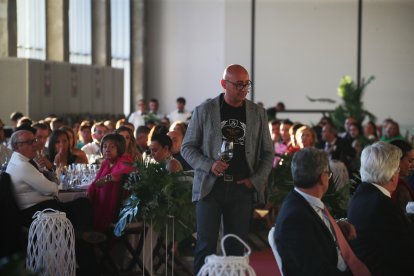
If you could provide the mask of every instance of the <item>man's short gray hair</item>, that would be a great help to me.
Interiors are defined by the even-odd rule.
[[[291,165],[291,170],[294,183],[295,187],[306,188],[311,188],[317,183],[320,176],[323,172],[329,165],[327,153],[321,150],[314,148],[304,148],[294,154]]]
[[[10,139],[10,144],[12,148],[13,151],[17,149],[17,145],[19,141],[19,139],[21,136],[26,130],[20,130],[13,132],[13,133]]]
[[[364,182],[374,183],[380,185],[382,185],[390,181],[392,177],[398,169],[400,163],[400,159],[402,155],[401,150],[397,147],[393,145],[387,143],[381,142],[377,142],[364,148],[361,155],[361,165],[360,169],[361,179]]]

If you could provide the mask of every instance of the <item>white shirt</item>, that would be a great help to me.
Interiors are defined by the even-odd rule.
[[[36,204],[53,198],[58,192],[58,185],[55,183],[49,180],[37,169],[30,163],[28,158],[17,152],[13,152],[12,156],[8,164],[6,171],[11,177],[15,191],[17,201],[20,209],[26,209]]]
[[[87,144],[82,147],[81,150],[85,152],[86,155],[100,154],[100,146],[94,141],[92,142]]]
[[[336,243],[336,237],[334,234],[329,220],[325,215],[323,211],[325,207],[323,202],[318,198],[305,193],[301,191],[295,187],[294,190],[304,197],[307,202],[308,202],[318,215],[327,227]],[[336,246],[337,251],[338,255],[338,260],[337,267],[340,271],[344,271],[348,268],[341,254],[340,250],[338,246]]]
[[[184,110],[183,112],[179,112],[178,109],[173,111],[168,115],[168,119],[170,120],[170,123],[176,122],[177,121],[188,122],[191,116],[191,113]]]
[[[132,113],[128,119],[128,122],[132,123],[136,129],[140,126],[145,125],[145,121],[144,118],[145,114],[141,114],[143,113],[140,111],[136,111]]]
[[[390,198],[391,198],[391,195],[389,191],[383,187],[379,185],[374,183],[369,183],[371,184],[381,191],[384,195]]]

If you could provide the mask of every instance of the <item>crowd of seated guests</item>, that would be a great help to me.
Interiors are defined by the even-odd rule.
[[[344,126],[344,132],[339,132],[337,127],[332,122],[329,117],[322,117],[317,125],[312,127],[304,125],[300,122],[294,123],[287,119],[273,121],[269,123],[269,129],[272,135],[275,149],[275,158],[272,166],[277,167],[280,157],[284,154],[293,154],[302,148],[309,147],[315,147],[324,150],[328,155],[334,176],[334,183],[338,183],[338,188],[341,187],[351,179],[358,179],[361,153],[366,146],[380,140],[378,137],[382,137],[381,140],[391,142],[396,140],[400,141],[404,140],[400,133],[398,123],[390,119],[385,119],[382,127],[377,126],[370,121],[363,125],[358,124],[355,119],[351,117],[346,118]],[[277,125],[279,125],[279,133],[275,130]],[[412,170],[407,174],[411,174]]]
[[[14,132],[23,131],[28,126],[34,129],[33,140],[31,134],[28,140],[36,149],[28,159],[33,159],[39,168],[52,172],[56,166],[65,166],[75,163],[89,163],[87,156],[94,154],[101,155],[101,167],[88,191],[88,196],[91,201],[95,219],[93,225],[95,229],[104,232],[115,217],[122,174],[126,174],[133,170],[132,163],[148,158],[159,163],[163,163],[170,172],[192,169],[181,156],[180,149],[191,114],[185,108],[185,101],[178,97],[176,110],[167,115],[159,111],[158,101],[151,99],[148,110],[144,100],[137,101],[137,109],[129,117],[116,121],[106,120],[95,122],[88,119],[69,127],[61,118],[50,116],[38,122],[34,122],[28,117],[18,113],[12,115]],[[398,123],[390,119],[385,120],[382,128],[369,121],[362,126],[351,117],[347,117],[342,134],[328,117],[323,117],[317,126],[313,127],[286,119],[273,121],[269,125],[275,151],[274,167],[278,166],[279,158],[285,154],[294,154],[304,148],[318,148],[327,153],[329,166],[338,189],[346,183],[352,175],[359,172],[361,154],[366,146],[381,140],[396,146],[401,150],[400,170],[397,188],[391,195],[404,211],[408,201],[414,200],[414,193],[407,179],[412,173],[414,168],[414,152],[411,144],[405,141],[400,132]],[[8,148],[3,130],[4,124],[0,119],[0,165],[12,158],[12,147]],[[42,195],[41,201],[32,202],[35,204],[52,199],[57,192],[56,183],[44,176],[50,187],[45,190],[33,186],[35,193]],[[14,140],[14,148],[22,147],[21,140]],[[184,118],[185,121],[168,121],[174,118]],[[22,182],[13,176],[16,185]],[[20,205],[23,210],[33,206]],[[11,166],[9,171],[14,174]],[[22,188],[16,187],[17,192]]]
[[[180,151],[181,143],[186,131],[188,121],[192,114],[185,109],[185,99],[180,97],[177,101],[177,108],[168,117],[172,118],[180,118],[186,121],[174,121],[171,125],[166,115],[159,111],[159,102],[155,99],[150,99],[148,114],[152,114],[158,120],[146,122],[142,120],[142,125],[136,123],[133,119],[133,115],[139,113],[144,116],[147,110],[145,101],[141,100],[137,102],[138,111],[132,113],[129,119],[125,118],[115,121],[111,120],[93,121],[88,118],[80,122],[76,121],[70,126],[66,124],[64,118],[60,118],[52,114],[37,122],[19,112],[12,113],[11,120],[14,131],[30,128],[34,131],[36,148],[36,153],[33,159],[40,170],[50,171],[73,164],[86,164],[91,161],[95,163],[103,162],[107,163],[101,142],[106,135],[114,133],[119,134],[126,143],[121,155],[129,156],[131,167],[134,162],[142,160],[146,156],[158,162],[166,162],[169,171],[191,170],[190,166],[181,158]],[[7,145],[7,138],[3,130],[4,124],[0,122],[1,165],[7,164],[12,155],[11,147]],[[92,155],[99,155],[102,159],[87,159]],[[171,131],[167,134],[171,127]]]
[[[65,122],[65,118],[59,118],[54,115],[48,116],[42,120],[36,121],[18,112],[14,113],[11,121],[14,138],[10,138],[10,132],[6,136],[5,125],[0,119],[0,162],[1,170],[10,175],[13,195],[17,198],[18,207],[22,215],[24,226],[30,226],[35,212],[49,207],[55,209],[65,211],[75,228],[76,232],[95,231],[106,233],[110,224],[116,219],[124,194],[120,194],[121,184],[125,179],[121,176],[135,170],[134,163],[141,160],[146,156],[156,162],[163,163],[170,172],[176,172],[184,169],[191,170],[187,163],[181,158],[180,151],[181,145],[191,113],[185,110],[181,99],[177,99],[177,109],[173,113],[178,117],[186,116],[183,121],[170,122],[158,109],[158,102],[152,99],[150,113],[158,116],[159,120],[146,122],[136,127],[126,118],[117,121],[109,120],[94,121],[89,118],[70,125]],[[73,164],[86,164],[90,161],[87,157],[92,154],[100,155],[101,159],[92,161],[101,163],[99,169],[87,192],[87,197],[64,203],[57,200],[59,179],[56,174],[56,169]],[[76,255],[80,257],[79,269],[86,275],[96,275],[97,271],[95,256],[93,249],[86,240],[79,240],[77,234]],[[171,126],[171,132],[167,135]]]

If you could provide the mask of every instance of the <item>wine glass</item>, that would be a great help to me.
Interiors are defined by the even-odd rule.
[[[39,168],[39,170],[44,171],[47,169],[45,167],[40,165],[41,160],[45,157],[44,156],[42,150],[37,150],[36,153],[36,157],[34,159],[37,164]]]
[[[219,154],[220,160],[226,163],[228,163],[233,157],[233,141],[225,140],[222,143]],[[224,171],[223,173],[224,181],[231,181],[233,180],[231,175],[226,175]]]

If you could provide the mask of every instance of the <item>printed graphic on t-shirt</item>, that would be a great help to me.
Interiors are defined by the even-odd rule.
[[[223,140],[228,140],[233,141],[234,144],[243,145],[244,145],[245,141],[245,136],[246,124],[236,119],[229,119],[227,120],[223,120],[221,123],[221,128],[222,132]]]

